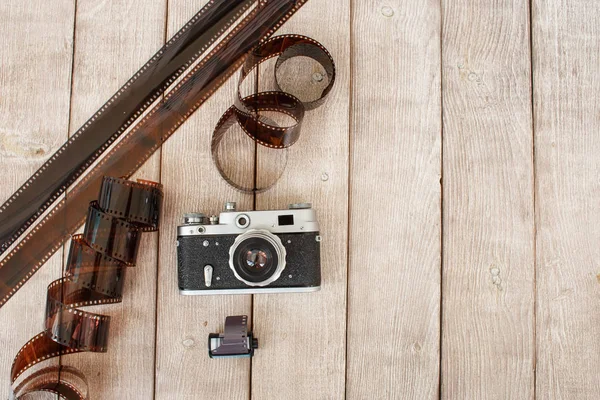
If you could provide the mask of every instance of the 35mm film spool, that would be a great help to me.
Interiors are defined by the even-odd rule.
[[[126,267],[134,265],[141,233],[158,230],[159,219],[163,196],[161,184],[145,181],[134,182],[107,177],[103,181],[98,200],[91,203],[83,235],[73,236],[64,277],[53,282],[48,287],[44,331],[37,335],[21,348],[14,360],[11,371],[11,380],[13,384],[32,366],[61,355],[80,352],[106,352],[110,318],[104,315],[82,311],[81,307],[121,302]],[[79,400],[88,398],[86,381],[83,375],[72,369],[63,370],[59,367],[49,367],[26,378],[14,389],[14,398],[20,398],[37,390],[55,393],[69,400]]]
[[[107,151],[103,144],[99,149],[92,145],[94,141],[90,129],[81,132],[80,140],[69,141],[31,178],[38,183],[42,181],[40,174],[52,163],[57,172],[43,180],[48,184],[39,192],[32,190],[29,182],[13,196],[2,208],[1,216],[14,215],[14,223],[9,224],[11,232],[24,232],[33,220],[37,221],[33,227],[0,262],[0,308],[4,305],[16,292],[70,236],[84,221],[88,202],[95,197],[104,176],[115,176],[130,177],[176,130],[201,105],[244,63],[250,51],[268,38],[308,0],[259,0],[252,3],[257,5],[247,16],[235,23],[224,17],[213,23],[205,31],[211,41],[215,40],[214,48],[196,65],[159,101],[148,107],[145,115],[131,122],[130,130],[122,134],[122,139]],[[53,200],[66,189],[65,177],[74,175],[71,162],[56,162],[64,152],[81,159],[82,170],[76,174],[83,177],[70,188],[69,196],[55,205],[41,218],[45,202],[39,203],[39,199]],[[231,30],[224,39],[215,42],[224,29],[230,25]],[[106,155],[92,166],[90,161],[95,159],[105,150]],[[118,96],[128,96],[132,88],[126,87]],[[245,8],[235,1],[241,8],[231,11],[235,17]],[[210,2],[208,8],[231,0]],[[182,56],[186,61],[194,58],[188,55]],[[143,90],[147,91],[146,83],[151,86],[149,82],[143,82]],[[136,105],[125,109],[141,109]],[[18,239],[11,236],[10,243]],[[116,102],[114,97],[107,105]],[[117,107],[115,112],[124,112]],[[97,121],[93,116],[91,122]]]

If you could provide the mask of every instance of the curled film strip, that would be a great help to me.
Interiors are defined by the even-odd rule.
[[[82,165],[88,165],[87,169],[81,172],[81,178],[71,187],[67,198],[59,202],[37,219],[36,223],[0,261],[0,307],[8,301],[16,292],[70,236],[83,223],[89,201],[93,199],[99,188],[103,176],[122,176],[128,178],[175,132],[177,128],[221,86],[243,64],[251,50],[267,39],[308,0],[258,0],[255,8],[238,23],[231,25],[231,30],[226,37],[218,41],[209,53],[203,58],[160,100],[147,107],[145,115],[132,122],[129,130],[123,133],[120,140],[116,143],[91,167],[87,161],[94,159],[97,150],[91,149],[88,140],[92,140],[89,128],[80,134],[82,139],[66,143],[53,157],[66,152],[85,160]],[[25,215],[37,214],[38,210],[33,210],[37,195],[45,199],[50,193],[55,194],[65,190],[63,178],[73,172],[70,163],[54,161],[55,174],[46,179],[48,187],[37,193],[25,185],[17,203],[9,200],[8,205],[15,208],[14,214],[20,222]],[[224,24],[213,24],[212,30],[222,31]],[[39,174],[34,181],[41,181]],[[7,215],[6,206],[2,214]],[[127,90],[120,96],[126,96]]]
[[[134,265],[142,232],[151,232],[158,229],[160,212],[163,196],[161,184],[145,181],[135,182],[107,177],[103,180],[98,201],[90,202],[88,215],[83,234],[73,236],[64,276],[48,285],[44,331],[38,334],[22,347],[15,358],[11,370],[11,380],[13,384],[31,367],[60,355],[87,351],[92,352],[106,352],[110,318],[104,315],[82,311],[81,307],[122,302],[125,268]],[[51,392],[70,400],[88,399],[87,386],[84,376],[76,370],[62,367],[49,367],[28,376],[14,388],[13,396],[17,399],[37,391]]]
[[[213,160],[220,174],[231,185],[242,192],[263,192],[273,186],[279,177],[264,187],[249,186],[235,180],[226,173],[219,156],[219,147],[222,143],[222,139],[230,127],[236,124],[254,141],[260,145],[274,149],[286,149],[294,144],[300,136],[302,121],[306,110],[311,110],[321,105],[333,87],[335,80],[335,65],[332,57],[325,47],[318,42],[308,37],[299,35],[281,35],[270,38],[259,45],[251,52],[242,69],[240,76],[235,104],[229,108],[219,120],[214,130],[211,145],[211,149]],[[324,69],[328,82],[320,94],[316,99],[304,102],[292,94],[282,91],[277,72],[286,60],[301,56],[311,58],[319,63]],[[275,82],[278,90],[259,92],[246,96],[242,95],[241,89],[243,81],[264,62],[277,56],[274,72]],[[294,122],[292,125],[281,127],[259,114],[265,111],[281,113],[291,117]]]

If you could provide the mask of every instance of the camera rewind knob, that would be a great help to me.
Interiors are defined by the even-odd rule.
[[[184,224],[191,224],[204,223],[206,220],[206,215],[202,213],[187,213],[183,215],[184,220]]]
[[[312,204],[310,203],[293,203],[288,206],[289,209],[291,210],[304,209],[308,209],[312,208]]]

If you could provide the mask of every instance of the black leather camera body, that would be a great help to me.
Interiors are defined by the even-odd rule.
[[[184,218],[184,224],[178,227],[177,248],[179,293],[187,295],[233,294],[295,292],[310,292],[319,290],[321,282],[320,253],[321,238],[315,212],[308,203],[293,204],[286,210],[252,211],[237,211],[234,203],[226,203],[226,211],[221,213],[219,217],[213,216],[209,218],[200,213],[186,214]]]

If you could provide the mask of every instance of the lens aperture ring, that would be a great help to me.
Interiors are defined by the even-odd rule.
[[[281,275],[286,265],[286,250],[279,237],[266,230],[252,229],[238,236],[235,240],[229,251],[229,262],[230,268],[238,280],[249,286],[255,286],[264,287],[276,281]],[[241,268],[245,267],[239,264],[246,258],[238,251],[253,251],[257,250],[264,251],[266,255],[271,252],[271,249],[261,249],[256,247],[245,249],[243,248],[244,244],[252,239],[266,242],[274,251],[272,259],[276,261],[276,265],[270,265],[266,262],[264,273],[267,277],[263,280],[255,281],[251,278],[251,274]],[[257,278],[261,275],[256,275]]]

